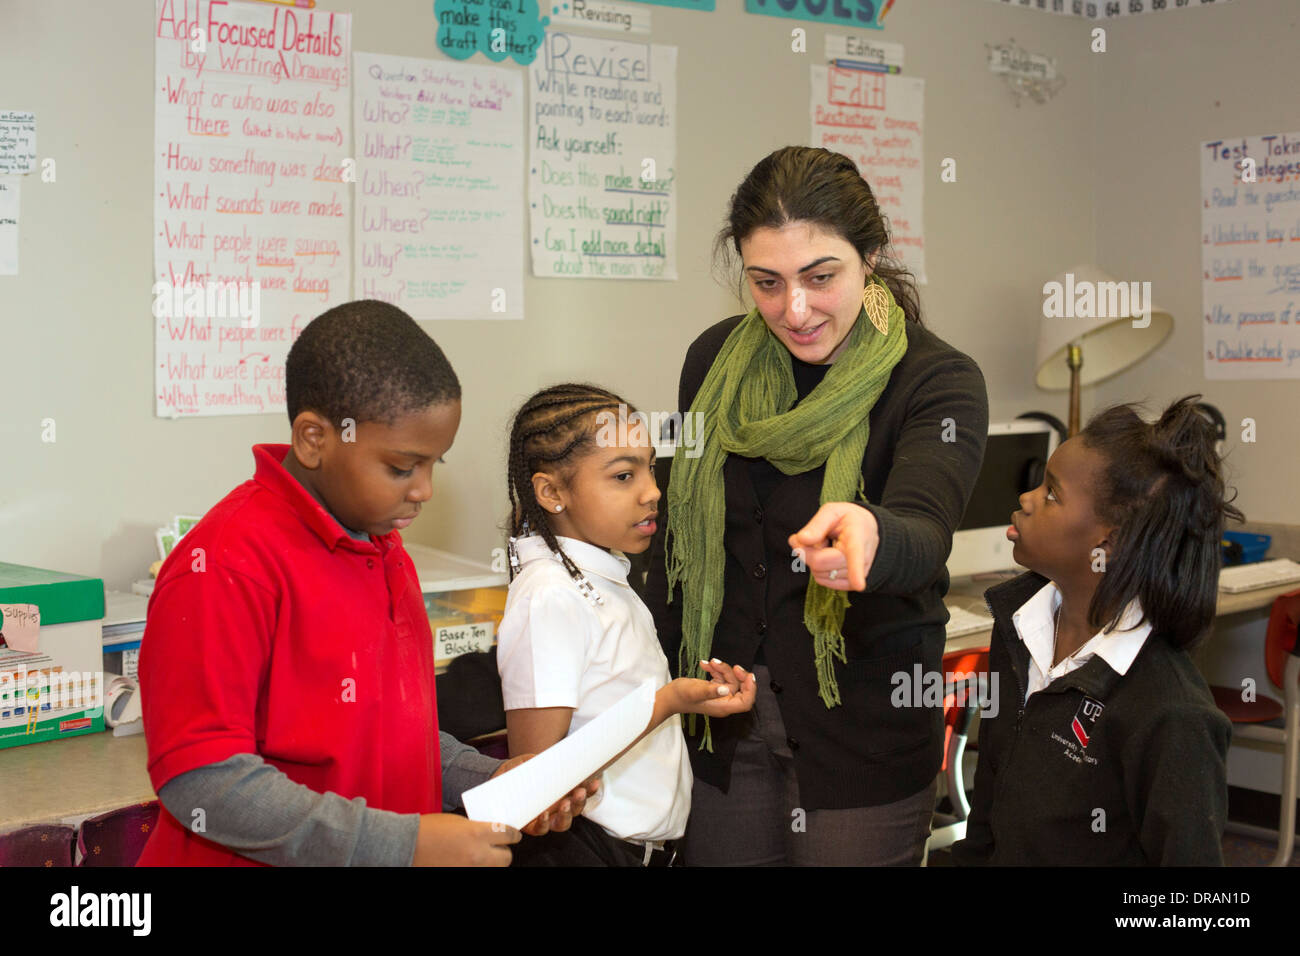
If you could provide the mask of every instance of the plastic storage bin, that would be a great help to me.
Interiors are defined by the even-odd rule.
[[[1267,535],[1230,531],[1224,531],[1223,540],[1240,545],[1241,549],[1241,561],[1230,561],[1227,557],[1227,549],[1225,548],[1225,564],[1245,564],[1259,562],[1265,558],[1271,543],[1271,536]]]
[[[493,571],[491,566],[429,547],[409,543],[405,546],[414,563],[434,639],[435,663],[440,670],[461,654],[489,650],[495,643],[497,629],[504,612],[508,580],[506,571]]]

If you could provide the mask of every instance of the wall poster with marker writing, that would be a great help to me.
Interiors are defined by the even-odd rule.
[[[1300,131],[1232,137],[1201,143],[1203,329],[1204,333],[1204,372],[1206,379],[1280,379],[1300,377]]]
[[[921,285],[927,283],[923,218],[924,189],[923,148],[924,79],[816,64],[811,69],[811,124],[810,145],[849,155],[871,188],[881,211],[888,218],[891,242],[890,255],[909,269]]]
[[[539,277],[642,279],[676,279],[676,47],[550,32],[530,70],[530,156],[529,195],[533,275]]]
[[[271,413],[284,411],[284,362],[294,338],[313,317],[350,297],[350,234],[353,169],[350,112],[350,15],[267,4],[197,0],[156,0],[153,24],[155,44],[155,180],[153,320],[155,332],[155,409],[159,417]]]
[[[354,58],[355,151],[358,177],[355,232],[356,296],[393,302],[416,319],[523,319],[524,219],[520,194],[524,164],[523,73],[505,67],[357,52]]]

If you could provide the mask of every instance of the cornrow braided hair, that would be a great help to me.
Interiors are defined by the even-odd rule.
[[[595,446],[597,415],[603,411],[634,413],[634,409],[616,394],[593,385],[566,383],[542,390],[525,402],[516,415],[511,429],[507,481],[511,509],[509,523],[510,539],[531,533],[539,534],[552,552],[558,555],[566,570],[593,604],[601,603],[599,595],[579,569],[559,545],[548,514],[536,499],[532,476],[540,470],[558,471],[562,479],[567,479],[578,459]],[[512,543],[508,541],[510,557],[510,576],[512,580],[518,569],[518,559]]]
[[[1094,509],[1100,519],[1118,528],[1108,566],[1093,597],[1089,615],[1090,623],[1113,630],[1131,598],[1139,598],[1146,618],[1177,647],[1191,647],[1207,633],[1215,613],[1218,574],[1222,562],[1220,543],[1226,519],[1241,521],[1244,516],[1228,496],[1213,428],[1195,407],[1200,395],[1188,395],[1171,404],[1153,424],[1143,421],[1131,405],[1114,406],[1097,414],[1079,434],[1083,442],[1107,459],[1094,490]]]

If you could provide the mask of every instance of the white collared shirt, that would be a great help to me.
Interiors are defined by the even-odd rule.
[[[573,707],[570,735],[651,678],[660,687],[671,679],[667,660],[657,638],[652,614],[626,581],[631,563],[623,556],[571,538],[557,537],[558,543],[603,599],[601,607],[593,606],[540,535],[514,539],[521,567],[510,586],[498,637],[498,663],[506,710],[558,707]],[[679,716],[674,716],[658,727],[604,772],[600,799],[588,804],[583,814],[618,838],[645,843],[680,838],[685,832],[693,780]]]
[[[1061,602],[1060,591],[1052,581],[1040,589],[1013,614],[1012,621],[1020,638],[1030,652],[1029,677],[1025,699],[1065,675],[1087,663],[1094,655],[1099,656],[1120,675],[1125,674],[1152,631],[1150,619],[1134,629],[1142,614],[1140,602],[1135,597],[1126,608],[1117,629],[1109,634],[1098,632],[1071,656],[1053,665],[1055,649],[1055,613]]]

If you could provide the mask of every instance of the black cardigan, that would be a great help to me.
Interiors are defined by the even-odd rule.
[[[1014,612],[1048,582],[1044,576],[1029,572],[985,592],[995,622],[989,661],[990,674],[999,674],[996,717],[980,719],[974,800],[965,839],[953,847],[954,860],[961,865],[1222,865],[1221,843],[1227,812],[1226,756],[1232,729],[1229,721],[1215,705],[1205,681],[1189,656],[1153,630],[1123,677],[1098,656],[1025,700],[1030,654],[1011,623]]]
[[[943,740],[941,709],[891,707],[891,675],[920,663],[926,671],[939,671],[948,615],[942,601],[949,584],[945,561],[981,465],[987,434],[987,398],[983,376],[973,360],[914,323],[907,324],[908,348],[870,414],[870,435],[863,462],[865,492],[880,526],[880,545],[863,593],[852,592],[843,628],[848,663],[835,665],[842,705],[829,710],[819,697],[811,636],[802,620],[808,572],[796,570],[787,539],[818,511],[824,468],[781,478],[761,508],[753,490],[748,459],[728,455],[724,468],[726,508],[724,598],[712,645],[712,656],[750,668],[761,644],[792,751],[804,810],[874,806],[909,797],[929,784],[940,768]],[[660,500],[659,530],[652,543],[645,597],[669,661],[676,667],[681,637],[681,592],[668,604],[664,552],[667,500]],[[725,790],[729,785],[731,757],[751,718],[745,715],[712,721],[713,754],[698,749],[698,738],[688,743],[696,776]],[[678,405],[687,411],[724,341],[743,316],[734,316],[709,328],[689,348],[681,375]]]

